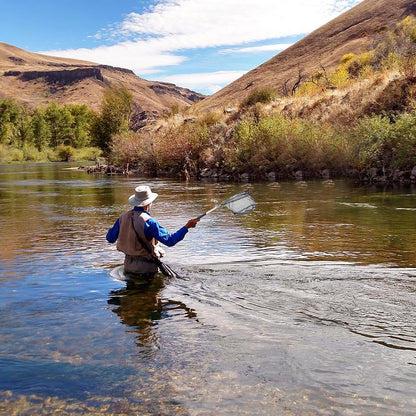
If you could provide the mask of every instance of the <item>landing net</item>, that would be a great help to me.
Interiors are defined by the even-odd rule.
[[[236,215],[241,215],[246,214],[252,211],[256,208],[257,204],[254,200],[249,193],[249,189],[241,192],[234,195],[220,204],[221,205],[225,206]]]

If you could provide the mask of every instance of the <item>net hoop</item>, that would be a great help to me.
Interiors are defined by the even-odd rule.
[[[227,207],[231,211],[236,215],[243,215],[248,213],[252,211],[256,208],[257,204],[254,200],[249,193],[249,190],[245,190],[234,195],[229,198],[221,203],[220,205]]]

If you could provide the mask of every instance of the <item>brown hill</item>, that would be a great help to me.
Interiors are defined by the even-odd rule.
[[[363,2],[316,30],[293,45],[258,67],[249,72],[213,95],[208,97],[193,107],[194,111],[211,111],[237,105],[256,89],[269,87],[281,92],[283,84],[288,81],[289,86],[295,82],[300,72],[304,74],[310,74],[318,70],[322,66],[328,70],[333,70],[339,65],[341,57],[348,53],[360,53],[369,48],[377,35],[387,29],[391,29],[408,15],[416,15],[416,2],[412,0],[364,0]]]
[[[133,94],[133,99],[138,118],[138,123],[146,124],[146,119],[156,117],[169,110],[172,106],[187,107],[204,98],[204,96],[173,84],[147,81],[137,76],[130,70],[102,65],[84,61],[43,55],[26,51],[16,47],[0,42],[0,98],[11,98],[32,108],[46,105],[52,101],[62,104],[68,103],[85,104],[92,109],[99,110],[104,90],[109,87],[115,87],[123,85]]]

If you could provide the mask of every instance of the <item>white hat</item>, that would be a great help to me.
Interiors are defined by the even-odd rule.
[[[149,186],[139,186],[135,188],[135,192],[134,194],[130,196],[129,201],[128,201],[130,205],[142,207],[148,205],[155,200],[158,196],[158,194],[152,192]]]

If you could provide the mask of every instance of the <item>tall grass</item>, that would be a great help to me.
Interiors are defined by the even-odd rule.
[[[76,162],[96,160],[102,156],[102,151],[95,147],[89,147],[77,149],[70,146],[61,145],[54,149],[46,147],[41,152],[35,146],[27,144],[20,148],[17,147],[0,144],[0,163],[31,162],[45,162],[68,161]]]
[[[351,133],[351,140],[355,142],[357,167],[362,169],[375,168],[381,169],[385,172],[397,169],[404,170],[409,170],[416,166],[416,111],[402,113],[394,117],[382,115],[367,116],[362,119]]]
[[[252,120],[246,120],[235,128],[232,140],[226,145],[224,165],[235,171],[247,171],[261,174],[267,172],[274,171],[282,175],[289,175],[295,171],[301,170],[312,176],[317,175],[324,169],[330,169],[334,172],[341,172],[349,167],[350,157],[353,148],[349,145],[348,140],[328,125],[319,125],[311,122],[292,118],[277,116],[264,118],[256,122]]]
[[[292,177],[296,171],[302,171],[305,177],[320,177],[324,170],[329,169],[332,175],[341,176],[353,169],[364,171],[373,168],[391,172],[398,169],[411,170],[416,164],[416,110],[395,116],[381,115],[373,115],[364,117],[348,129],[339,126],[314,122],[297,118],[284,117],[280,114],[258,118],[252,115],[237,123],[232,127],[220,122],[210,125],[203,123],[184,124],[179,128],[170,128],[151,135],[135,134],[120,137],[113,142],[112,161],[119,165],[134,166],[143,172],[153,174],[165,173],[170,175],[186,173],[197,177],[205,168],[216,169],[223,173],[232,174],[248,173],[257,178],[262,178],[274,171],[279,177]]]

